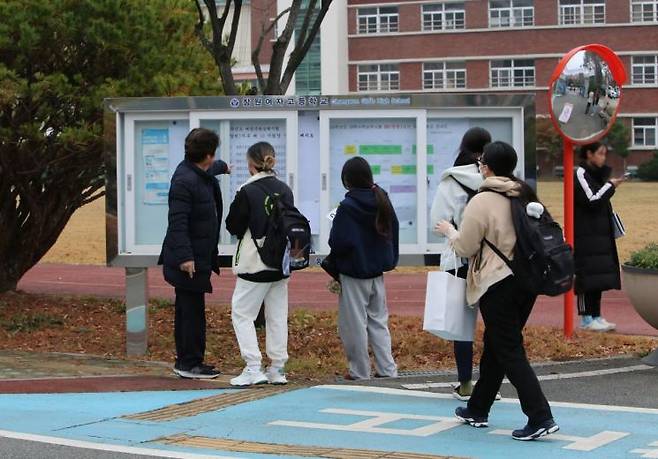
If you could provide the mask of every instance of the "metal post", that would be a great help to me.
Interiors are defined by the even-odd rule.
[[[146,354],[148,342],[148,324],[147,320],[148,316],[148,268],[126,268],[126,280],[125,284],[126,292],[126,350],[128,356],[142,356]]]
[[[565,137],[563,140],[564,149],[563,153],[564,189],[564,217],[565,237],[567,242],[573,249],[574,245],[574,178],[573,174],[574,158],[574,153],[573,144]],[[572,288],[569,292],[565,293],[564,300],[564,334],[566,338],[571,338],[574,327],[574,320],[573,316],[574,310],[574,292]]]

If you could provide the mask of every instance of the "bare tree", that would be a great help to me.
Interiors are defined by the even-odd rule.
[[[261,32],[257,44],[254,48],[251,57],[258,80],[258,92],[264,94],[284,94],[292,80],[295,72],[307,53],[333,0],[292,0],[291,6],[281,12],[269,23],[265,22],[261,23]],[[238,94],[232,70],[232,59],[243,0],[226,0],[220,14],[215,0],[195,0],[198,13],[198,22],[196,26],[196,33],[205,49],[211,54],[218,68],[226,96]],[[272,53],[267,79],[263,74],[260,61],[260,54],[275,25],[287,14],[286,24],[272,45]],[[295,35],[295,27],[301,14],[303,3],[306,7],[300,25]],[[293,41],[292,48],[286,63],[286,52]],[[230,24],[226,23],[232,9],[232,18]],[[276,5],[276,0],[269,0],[270,4]]]

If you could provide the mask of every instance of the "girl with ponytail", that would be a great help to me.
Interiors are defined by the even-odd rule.
[[[352,380],[362,380],[371,378],[371,366],[368,350],[369,342],[375,358],[375,375],[381,377],[397,377],[397,368],[392,355],[383,273],[392,270],[397,265],[399,253],[398,235],[399,231],[398,219],[386,192],[374,182],[370,165],[363,157],[354,157],[344,164],[341,175],[342,182],[347,191],[345,198],[339,205],[333,222],[329,240],[330,254],[339,275],[340,285],[338,329],[349,365],[349,370],[345,377]]]
[[[248,168],[251,177],[238,189],[226,220],[226,229],[239,240],[233,262],[233,271],[237,278],[232,299],[232,321],[242,357],[246,365],[242,373],[229,381],[231,385],[240,387],[267,383],[274,384],[286,384],[287,380],[284,369],[288,356],[287,348],[288,288],[289,273],[283,271],[281,266],[267,266],[259,255],[257,244],[262,247],[267,232],[269,216],[275,196],[289,207],[294,206],[293,193],[286,183],[277,179],[274,168],[276,162],[274,149],[270,143],[260,142],[251,146],[246,153]],[[264,303],[266,321],[266,350],[272,364],[264,371],[254,323],[261,308]]]

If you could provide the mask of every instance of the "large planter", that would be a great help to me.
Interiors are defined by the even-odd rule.
[[[658,330],[658,270],[647,269],[626,265],[622,265],[623,281],[623,286],[624,290],[638,314],[648,323]],[[646,363],[658,366],[658,349],[642,360]]]

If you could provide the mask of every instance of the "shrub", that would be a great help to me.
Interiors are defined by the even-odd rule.
[[[645,269],[658,270],[658,243],[651,243],[644,248],[640,250],[636,251],[631,254],[630,261],[626,264],[636,267]]]
[[[653,159],[639,166],[638,171],[638,177],[643,180],[658,181],[658,152],[654,154]]]

